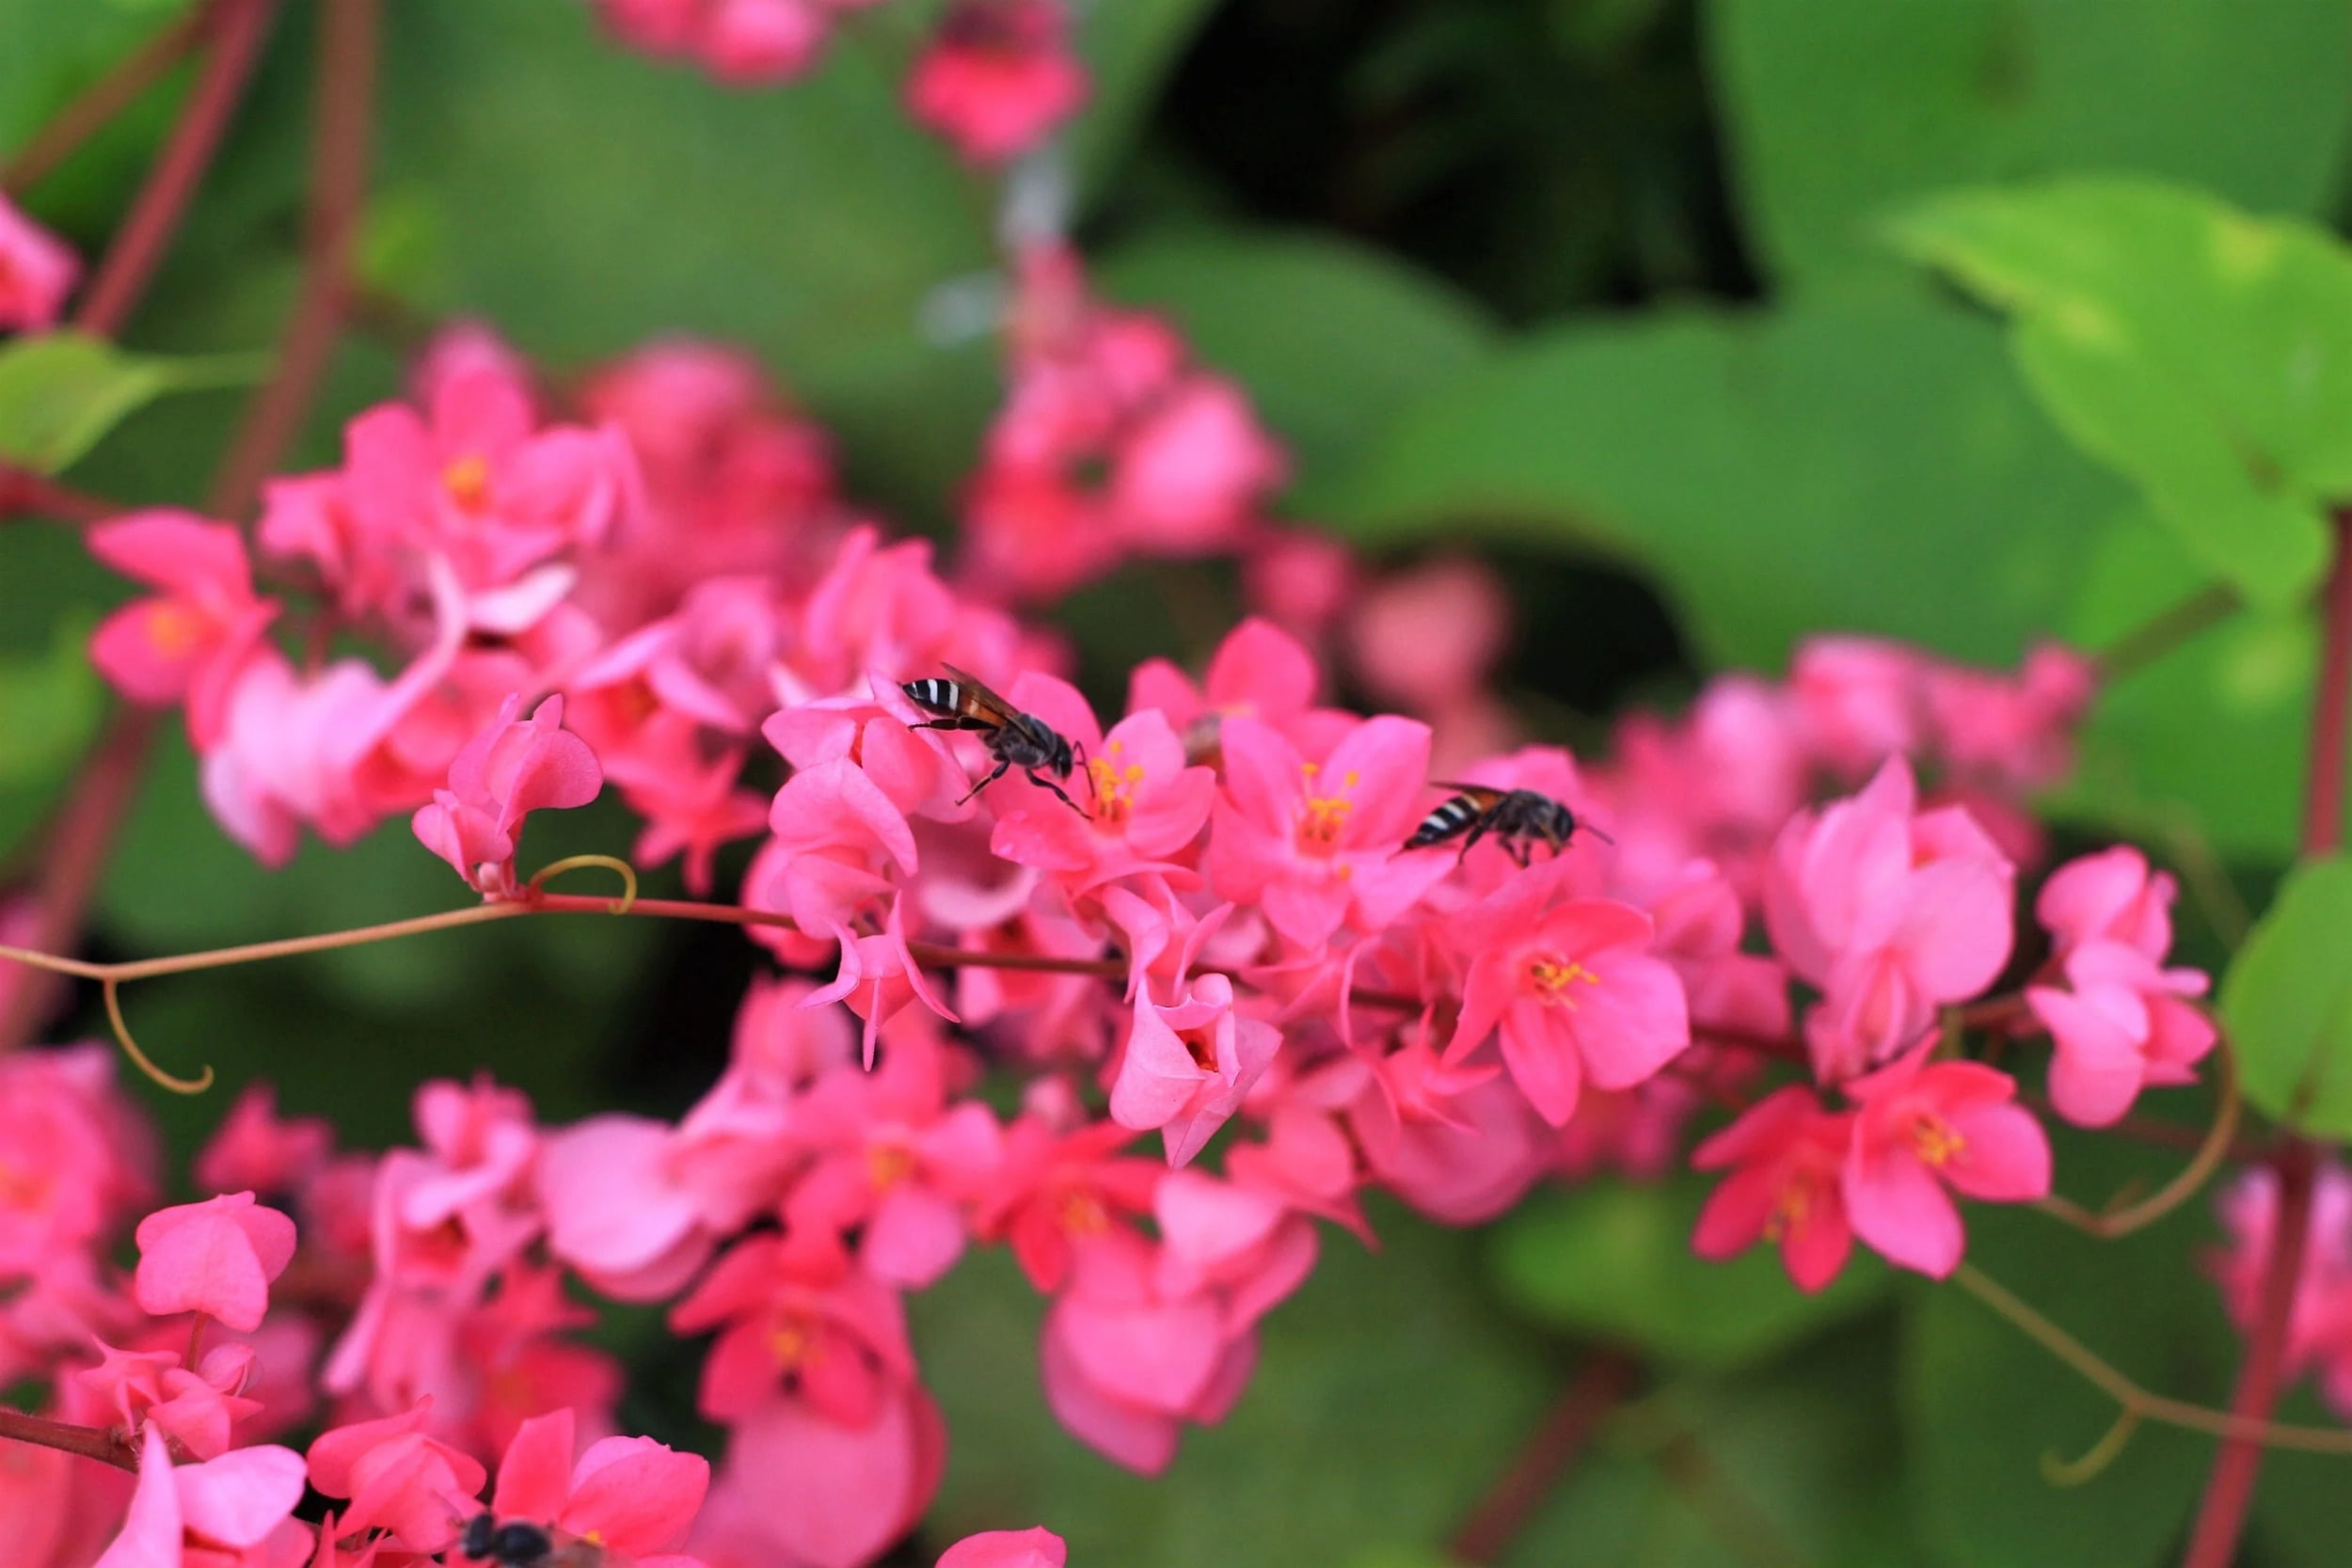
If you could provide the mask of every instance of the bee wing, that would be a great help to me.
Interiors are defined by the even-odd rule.
[[[1432,787],[1450,791],[1471,800],[1482,812],[1491,810],[1502,801],[1508,792],[1497,787],[1463,782],[1432,781]]]
[[[1016,707],[984,682],[968,672],[951,664],[944,664],[943,668],[962,687],[967,705],[974,710],[973,716],[985,719],[1001,726],[1022,727],[1024,717]]]

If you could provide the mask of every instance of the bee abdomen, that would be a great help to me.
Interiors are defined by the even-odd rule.
[[[1424,818],[1406,844],[1406,847],[1420,847],[1438,843],[1469,828],[1476,819],[1479,814],[1475,803],[1466,797],[1457,796],[1440,804]]]
[[[911,701],[925,708],[943,713],[958,713],[961,707],[961,694],[956,682],[933,677],[903,683],[902,689]]]

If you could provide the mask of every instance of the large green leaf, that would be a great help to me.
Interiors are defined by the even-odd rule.
[[[1708,657],[1775,668],[1800,635],[1836,628],[1884,632],[1969,657],[2005,660],[2053,622],[2094,535],[2094,523],[2120,504],[2118,488],[2068,449],[2024,397],[1986,325],[1924,301],[1845,297],[1746,316],[1661,310],[1635,323],[1549,330],[1438,387],[1403,414],[1322,508],[1359,540],[1375,544],[1481,530],[1613,554],[1654,574]]]
[[[389,28],[381,181],[408,210],[403,221],[435,235],[445,293],[423,305],[483,313],[529,351],[564,364],[612,355],[661,332],[711,334],[752,345],[840,432],[858,476],[891,502],[938,504],[966,467],[992,398],[993,348],[983,341],[944,350],[923,332],[922,303],[936,286],[991,264],[989,220],[949,152],[909,123],[883,67],[868,50],[841,49],[810,79],[773,90],[726,91],[697,72],[640,56],[602,35],[589,7],[554,0],[405,0]]]
[[[2075,776],[2047,807],[2061,816],[2098,823],[2138,838],[2175,863],[2221,853],[2282,862],[2295,848],[2316,630],[2312,613],[2299,610],[2277,616],[2242,611],[2105,686],[2083,728]],[[2078,647],[2106,647],[2195,596],[2212,579],[2142,508],[2122,513],[2105,524],[2074,605],[2058,626]]]
[[[2113,1465],[2081,1486],[2057,1487],[2042,1473],[2044,1455],[2073,1458],[2088,1450],[2118,1415],[2114,1403],[1959,1286],[1923,1288],[1910,1313],[1900,1387],[1908,1428],[1911,1493],[1921,1535],[1952,1568],[2137,1568],[2169,1560],[2211,1456],[2211,1443],[2168,1428],[2145,1426]],[[2225,1394],[2234,1348],[2213,1293],[2191,1255],[2206,1232],[2202,1215],[2192,1209],[2125,1240],[2095,1243],[2037,1212],[1993,1205],[1969,1205],[1969,1260],[2148,1388],[2202,1402]],[[2103,1138],[2068,1135],[2058,1140],[2059,1183],[2080,1197],[2095,1200],[2127,1180],[2162,1180],[2159,1156]]]
[[[1771,268],[1784,279],[1809,283],[1871,268],[1867,222],[1887,203],[1953,184],[2072,171],[2136,169],[2207,186],[2234,200],[2266,210],[2321,212],[2332,196],[2352,110],[2352,76],[2342,65],[2352,45],[2352,12],[2339,5],[2258,0],[1711,0],[1708,39],[1751,234]]]
[[[2335,1140],[2352,1139],[2352,969],[2344,959],[2352,940],[2352,860],[2335,856],[2294,869],[2223,978],[2219,1004],[2238,1058],[2247,1099],[2271,1117],[2310,1133]]]
[[[41,473],[55,473],[72,465],[131,413],[167,392],[225,386],[257,378],[262,367],[258,359],[235,356],[177,360],[125,353],[100,340],[63,330],[0,343],[0,457]]]
[[[2198,560],[2260,604],[2285,609],[2310,591],[2326,565],[2328,506],[2352,493],[2352,256],[2321,230],[2295,222],[2258,222],[2204,195],[2140,182],[2079,180],[2016,190],[1973,190],[1938,197],[1904,212],[1891,229],[1897,245],[2015,316],[2014,340],[2022,369],[2053,414],[2079,443],[2139,484],[2159,515]]]
[[[1069,1539],[1073,1562],[1119,1563],[1127,1568],[1292,1568],[1300,1563],[1345,1563],[1356,1552],[1432,1544],[1445,1538],[1512,1456],[1559,1380],[1541,1346],[1504,1323],[1477,1290],[1471,1238],[1402,1216],[1390,1205],[1375,1216],[1382,1250],[1371,1255],[1345,1236],[1327,1232],[1322,1261],[1299,1293],[1263,1321],[1261,1354],[1249,1388],[1226,1422],[1188,1433],[1178,1459],[1163,1477],[1148,1480],[1120,1470],[1064,1433],[1044,1408],[1034,1354],[1039,1302],[999,1250],[969,1259],[946,1281],[911,1304],[917,1353],[956,1436],[932,1525],[938,1542],[1015,1522],[1045,1524]]]
[[[1710,1180],[1692,1178],[1666,1184],[1592,1183],[1546,1195],[1516,1212],[1498,1230],[1493,1256],[1497,1283],[1511,1304],[1550,1326],[1572,1334],[1629,1343],[1668,1362],[1716,1369],[1743,1365],[1783,1351],[1793,1341],[1869,1305],[1883,1293],[1889,1276],[1873,1258],[1861,1258],[1829,1290],[1808,1296],[1790,1284],[1772,1247],[1758,1247],[1724,1264],[1693,1256],[1689,1242]]]
[[[1409,401],[1476,362],[1498,341],[1496,328],[1474,304],[1436,279],[1371,251],[1328,239],[1216,232],[1146,241],[1114,251],[1102,265],[1101,284],[1113,297],[1165,309],[1184,327],[1203,362],[1244,382],[1269,424],[1290,444],[1299,466],[1298,508],[1312,515],[1315,490],[1375,443],[1384,423]]]

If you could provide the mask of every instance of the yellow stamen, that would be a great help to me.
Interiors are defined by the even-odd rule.
[[[1089,1192],[1081,1190],[1071,1194],[1064,1199],[1061,1210],[1061,1222],[1064,1229],[1073,1234],[1088,1235],[1101,1234],[1109,1228],[1109,1215],[1099,1198]]]
[[[1575,1009],[1575,1000],[1565,993],[1569,984],[1579,982],[1589,985],[1598,985],[1600,977],[1579,961],[1563,960],[1552,955],[1545,954],[1533,957],[1527,964],[1526,976],[1529,983],[1539,994],[1539,999],[1548,1004],[1557,1004]]]
[[[1133,809],[1135,795],[1147,777],[1147,770],[1139,764],[1120,762],[1124,750],[1123,741],[1111,741],[1104,756],[1090,759],[1088,768],[1093,784],[1094,806],[1092,814],[1096,821],[1114,826],[1126,822]]]
[[[912,1153],[903,1148],[889,1146],[877,1146],[868,1149],[866,1159],[869,1180],[878,1191],[886,1191],[914,1174],[916,1163]]]
[[[441,478],[445,490],[461,509],[469,513],[481,511],[487,504],[490,480],[490,467],[486,458],[478,453],[469,453],[450,463],[444,469]]]
[[[203,619],[182,605],[167,601],[155,605],[144,618],[144,628],[147,638],[158,653],[167,658],[175,658],[190,651],[201,641],[204,625]]]
[[[1940,1118],[1923,1115],[1915,1123],[1912,1132],[1914,1148],[1923,1161],[1931,1166],[1943,1166],[1964,1151],[1966,1145],[1964,1138]]]

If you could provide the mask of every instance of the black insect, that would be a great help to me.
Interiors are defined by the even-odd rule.
[[[494,1564],[499,1568],[550,1568],[556,1547],[548,1533],[536,1525],[516,1521],[501,1524],[486,1511],[468,1520],[459,1542],[459,1551],[469,1559]]]
[[[1482,838],[1491,833],[1522,868],[1531,863],[1534,843],[1549,844],[1555,855],[1565,849],[1579,829],[1609,842],[1606,835],[1587,824],[1580,824],[1568,807],[1540,793],[1525,789],[1505,790],[1473,784],[1441,783],[1437,787],[1456,791],[1425,817],[1403,847],[1412,849],[1433,847],[1465,835],[1461,857]]]
[[[967,800],[1013,768],[1021,768],[1031,782],[1050,790],[1074,811],[1085,812],[1054,779],[1068,779],[1078,761],[1071,743],[1039,718],[1022,712],[969,673],[946,665],[952,679],[930,678],[904,683],[902,689],[914,705],[937,716],[914,727],[979,732],[996,767],[961,799]]]

